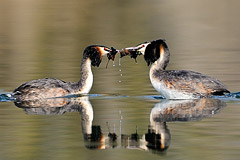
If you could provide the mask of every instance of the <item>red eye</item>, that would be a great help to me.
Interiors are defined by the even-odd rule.
[[[142,45],[142,47],[145,47],[145,45]]]

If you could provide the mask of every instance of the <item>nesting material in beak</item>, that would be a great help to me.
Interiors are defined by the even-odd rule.
[[[117,50],[113,47],[111,47],[111,49],[107,55],[108,59],[108,61],[106,67],[106,69],[110,60],[114,61],[115,57],[116,54],[119,53],[119,50]]]
[[[120,51],[120,58],[121,58],[128,55],[132,57],[131,58],[135,59],[136,62],[137,55],[138,56],[142,54],[137,50],[141,49],[138,47],[127,47],[129,48],[125,48]]]
[[[107,56],[109,60],[113,60],[114,62],[115,56],[119,51],[120,50],[117,50],[113,47],[111,47],[111,49],[109,53],[108,52]]]

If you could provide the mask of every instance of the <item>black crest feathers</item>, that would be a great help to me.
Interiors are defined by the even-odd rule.
[[[91,60],[92,67],[93,66],[99,67],[100,64],[102,59],[101,54],[97,47],[103,47],[105,46],[97,45],[91,45],[87,47],[86,47],[83,53],[83,59],[85,59],[90,58]]]
[[[151,41],[150,44],[147,45],[144,55],[144,58],[148,65],[152,64],[153,63],[158,59],[160,58],[160,46],[162,45],[164,50],[168,49],[168,47],[164,39],[159,39],[157,40]]]

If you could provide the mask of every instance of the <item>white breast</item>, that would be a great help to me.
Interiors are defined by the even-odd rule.
[[[91,60],[89,59],[87,59],[83,67],[84,67],[84,72],[83,70],[84,74],[82,76],[84,75],[85,77],[85,79],[83,83],[82,81],[82,86],[81,90],[76,93],[79,94],[88,94],[90,91],[92,87],[93,81],[93,74],[91,68]]]
[[[156,90],[163,96],[167,99],[195,99],[194,95],[189,93],[183,92],[180,90],[178,90],[167,88],[165,84],[161,81],[155,77],[154,78],[150,72],[150,79],[152,84],[155,89]]]

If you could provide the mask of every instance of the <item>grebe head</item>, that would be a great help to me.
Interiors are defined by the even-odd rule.
[[[149,65],[155,62],[159,59],[160,59],[160,63],[164,62],[164,66],[163,68],[164,70],[167,65],[168,64],[170,55],[168,47],[165,40],[163,39],[157,39],[159,40],[149,41],[141,43],[135,47],[129,47],[124,49],[119,53],[121,53],[121,57],[128,55],[129,55],[133,58],[135,58],[139,55],[144,55],[144,58],[148,65]]]
[[[111,48],[101,45],[91,45],[87,47],[86,47],[83,53],[83,59],[85,59],[90,58],[91,62],[91,63],[93,66],[97,66],[97,68],[100,64],[102,59],[102,55],[103,56],[107,54],[111,56],[107,56],[110,58],[108,59],[113,59],[111,55],[113,51],[112,52],[113,47]]]
[[[152,41],[145,47],[144,52],[145,53],[141,53],[144,55],[144,58],[148,65],[152,64],[153,63],[159,59],[160,57],[160,62],[162,62],[163,58],[165,62],[164,63],[168,64],[170,55],[169,54],[169,50],[165,40],[161,39],[156,40]],[[165,69],[166,65],[164,68]]]

